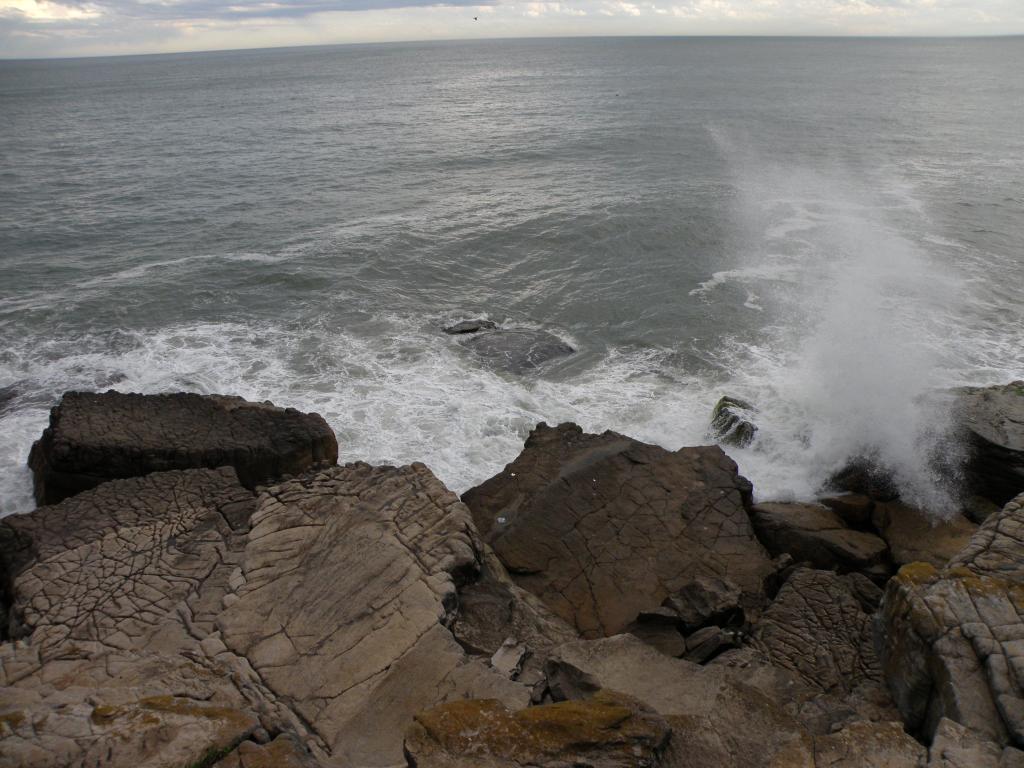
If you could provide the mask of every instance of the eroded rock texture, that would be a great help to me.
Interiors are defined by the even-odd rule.
[[[961,553],[940,571],[930,564],[916,563],[903,567],[887,586],[879,617],[881,658],[890,689],[909,726],[930,741],[943,716],[966,727],[982,739],[1001,745],[1024,746],[1024,620],[1024,494],[1008,503],[999,514],[989,517]]]
[[[501,473],[463,495],[479,529],[518,584],[542,599],[552,610],[590,638],[620,633],[643,611],[655,609],[699,573],[726,578],[740,588],[745,606],[754,609],[761,603],[764,578],[773,571],[769,559],[753,534],[745,507],[750,495],[750,484],[736,472],[736,465],[717,447],[685,448],[673,453],[609,431],[601,435],[585,434],[573,423],[553,428],[541,423],[531,434],[520,456]]]
[[[246,658],[277,698],[288,703],[321,738],[339,764],[363,767],[399,765],[402,761],[402,733],[416,711],[448,700],[466,697],[495,698],[516,708],[528,704],[529,690],[465,654],[449,630],[458,605],[456,585],[474,578],[480,569],[479,546],[467,508],[421,464],[398,468],[351,464],[281,484],[266,491],[253,518],[237,589],[229,608],[217,620],[228,650]]]
[[[339,450],[333,432],[320,416],[277,407],[269,403],[251,403],[237,397],[183,393],[155,395],[126,394],[110,391],[103,393],[68,392],[51,412],[49,426],[32,448],[28,462],[33,472],[37,503],[52,504],[111,479],[126,478],[175,469],[234,467],[243,485],[250,488],[282,476],[302,472],[317,464],[335,464]]]
[[[850,693],[865,684],[879,685],[883,678],[873,646],[871,618],[846,579],[829,571],[799,569],[790,576],[759,623],[753,645],[770,659],[772,663],[798,674],[807,684],[826,692]]]

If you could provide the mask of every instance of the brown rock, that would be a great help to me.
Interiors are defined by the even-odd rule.
[[[463,495],[478,528],[519,585],[533,593],[588,638],[622,632],[643,611],[651,611],[699,574],[729,579],[741,590],[744,606],[754,609],[761,603],[764,578],[772,572],[772,565],[753,535],[743,502],[750,494],[750,484],[736,473],[736,465],[717,447],[685,448],[673,453],[611,432],[590,436],[571,423],[552,428],[542,423],[532,432],[521,455],[501,473]]]
[[[333,432],[320,416],[277,407],[267,403],[251,403],[237,397],[183,393],[156,395],[125,394],[111,391],[104,393],[68,392],[51,412],[50,425],[32,448],[28,462],[34,474],[35,495],[39,504],[51,504],[111,479],[135,477],[157,471],[233,466],[244,486],[251,488],[287,474],[297,474],[319,464],[335,464],[339,450]]]
[[[512,712],[499,701],[491,700],[454,701],[420,712],[406,734],[405,751],[410,765],[422,768],[565,768],[569,766],[587,766],[591,768],[636,768],[640,766],[656,767],[670,736],[669,725],[657,713],[627,696],[611,692],[599,692],[585,701],[566,701]]]
[[[836,513],[827,507],[819,505],[791,503],[762,503],[751,508],[751,520],[758,537],[772,555],[790,554],[796,562],[807,562],[818,568],[827,569],[836,568],[842,572],[865,571],[877,577],[884,577],[889,573],[886,564],[887,547],[885,542],[873,534],[849,529]]]
[[[892,559],[898,566],[916,562],[927,562],[938,568],[942,567],[966,545],[978,527],[959,514],[948,520],[933,518],[925,511],[897,502],[877,503],[873,516],[874,524],[890,547]]]
[[[261,744],[251,741],[244,741],[236,749],[214,764],[213,768],[316,768],[319,764],[310,757],[294,738],[287,735],[280,735],[268,744]]]
[[[849,493],[840,495],[827,497],[820,499],[820,503],[829,508],[839,516],[847,526],[856,529],[868,529],[872,523],[871,517],[875,502],[865,494]]]

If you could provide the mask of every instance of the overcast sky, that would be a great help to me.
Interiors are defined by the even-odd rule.
[[[569,0],[565,2],[540,2],[453,0],[442,6],[426,0],[236,0],[46,0],[0,0],[0,57],[78,56],[357,42],[526,36],[619,35],[982,35],[1024,33],[1024,0],[652,0]]]

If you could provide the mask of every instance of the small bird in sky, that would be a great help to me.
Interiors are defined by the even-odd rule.
[[[473,17],[473,20],[476,21],[478,20],[478,17]]]

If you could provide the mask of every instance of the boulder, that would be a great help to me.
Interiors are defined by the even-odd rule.
[[[463,345],[487,364],[496,369],[519,375],[527,373],[539,368],[549,362],[571,355],[575,352],[574,348],[553,334],[544,331],[525,329],[501,329],[472,335],[464,341]]]
[[[750,515],[756,535],[772,556],[788,553],[796,562],[806,562],[823,569],[837,568],[841,572],[864,571],[881,578],[888,575],[886,542],[873,534],[849,529],[838,515],[826,506],[795,503],[762,503],[751,508]]]
[[[752,405],[740,399],[723,395],[713,408],[710,426],[711,436],[720,443],[742,448],[748,446],[753,440],[756,434],[757,428],[752,419],[756,411]]]
[[[419,712],[405,737],[405,752],[410,766],[418,768],[566,768],[571,765],[592,768],[656,768],[669,739],[670,729],[664,718],[641,703],[619,693],[599,692],[585,701],[567,701],[512,711],[496,700],[454,701]]]
[[[899,566],[915,562],[927,562],[940,569],[968,543],[978,526],[960,515],[945,519],[930,516],[926,511],[897,502],[880,502],[875,507],[873,518],[874,525],[888,544],[893,561]]]
[[[320,764],[312,759],[295,739],[287,735],[280,735],[268,744],[260,744],[253,741],[244,741],[236,749],[214,764],[212,768],[317,768]]]
[[[763,616],[755,631],[752,644],[774,664],[798,675],[807,685],[825,692],[849,694],[863,687],[884,688],[881,669],[874,649],[871,618],[846,579],[829,571],[799,569],[791,575]]]
[[[863,530],[870,529],[872,525],[872,514],[874,506],[874,502],[868,495],[856,493],[848,493],[820,498],[819,502],[830,509],[841,518],[846,525],[852,528]]]
[[[67,392],[50,414],[50,424],[30,451],[29,465],[33,472],[36,501],[40,504],[52,504],[111,479],[135,477],[158,471],[233,466],[241,483],[250,489],[279,477],[337,461],[338,447],[333,433],[321,416],[277,407],[269,403],[251,403],[237,397],[183,393],[155,395],[125,394],[113,390],[103,393]]]
[[[684,626],[677,613],[666,606],[650,611],[644,611],[639,614],[635,622],[627,628],[629,633],[635,636],[669,656],[676,657],[682,656],[687,650],[686,640],[683,634]]]
[[[978,738],[1002,746],[1024,747],[1024,692],[1021,671],[1024,667],[1024,511],[1024,493],[1007,504],[999,514],[989,517],[972,537],[968,545],[940,570],[927,562],[905,565],[887,585],[876,623],[882,666],[893,697],[909,728],[927,742],[931,742],[943,717],[968,728]]]
[[[703,664],[725,651],[738,645],[736,634],[716,626],[710,626],[699,630],[685,638],[686,650],[683,658],[694,663]]]
[[[805,761],[792,764],[813,766],[811,736],[783,706],[756,688],[745,684],[721,667],[699,665],[665,656],[628,634],[604,639],[569,643],[553,651],[546,666],[551,694],[556,699],[582,700],[602,689],[617,690],[647,703],[666,718],[674,730],[668,751],[660,766],[759,766],[782,765],[781,757],[796,755]]]
[[[880,723],[860,721],[848,725],[838,732],[814,737],[815,768],[914,768],[923,768],[927,749],[905,732],[901,724],[897,722]]]
[[[1001,747],[993,742],[984,740],[962,725],[943,717],[938,724],[929,751],[928,768],[1024,768],[1024,752],[1010,747]]]
[[[475,333],[486,330],[493,330],[498,327],[494,322],[484,319],[473,319],[471,320],[464,320],[448,326],[443,329],[444,333],[451,335],[459,335]]]
[[[402,756],[402,735],[416,711],[447,701],[467,697],[497,699],[513,708],[527,705],[531,690],[490,667],[485,660],[468,656],[449,629],[458,611],[457,586],[474,580],[481,569],[481,548],[467,508],[420,463],[405,467],[372,467],[362,463],[333,468],[276,485],[260,497],[230,604],[216,620],[227,649],[248,661],[273,695],[298,713],[323,740],[335,761],[367,768],[398,765]]]
[[[962,424],[967,433],[972,451],[967,467],[967,475],[972,492],[989,498],[999,504],[1003,504],[1016,495],[1024,491],[1024,381],[1017,381],[1006,385],[982,388],[964,388],[957,391],[957,409]]]
[[[741,606],[742,594],[739,587],[727,580],[712,575],[698,574],[665,600],[663,605],[678,617],[681,630],[691,632],[709,624],[720,626],[742,626],[744,622],[744,613]]]
[[[754,536],[745,507],[750,497],[751,485],[737,473],[736,465],[716,446],[669,451],[611,432],[591,436],[572,423],[553,428],[541,423],[530,435],[520,456],[496,476],[462,495],[480,531],[519,586],[533,593],[587,638],[620,633],[632,624],[641,612],[653,610],[699,575],[728,579],[740,589],[742,606],[756,611],[763,598],[764,579],[773,572],[773,565]]]
[[[845,466],[831,476],[826,486],[833,490],[868,496],[871,500],[888,501],[898,498],[899,492],[891,471],[879,464],[871,456],[860,456],[853,459]]]

